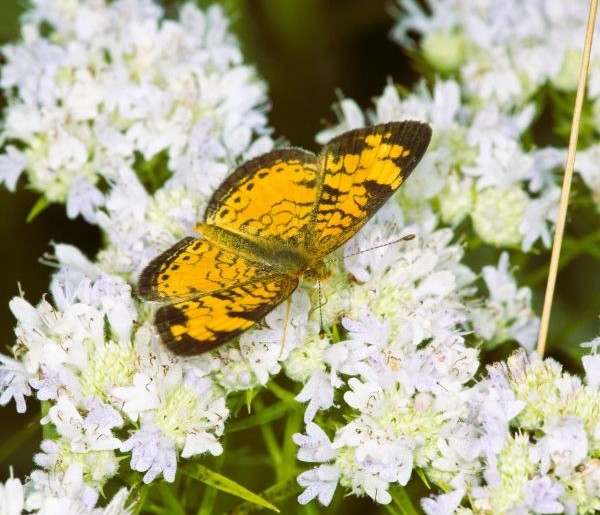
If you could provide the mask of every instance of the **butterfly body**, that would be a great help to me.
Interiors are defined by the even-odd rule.
[[[431,128],[425,123],[408,121],[390,123],[344,133],[327,144],[319,155],[297,148],[278,149],[249,161],[238,168],[216,190],[208,204],[203,221],[196,226],[199,238],[185,238],[150,262],[139,277],[139,292],[144,299],[163,303],[156,313],[156,325],[162,340],[173,351],[180,354],[195,354],[209,350],[231,339],[252,326],[292,294],[302,277],[325,278],[328,273],[322,259],[349,240],[397,189],[422,157],[431,137]]]
[[[291,275],[302,275],[310,265],[311,258],[301,245],[282,241],[278,239],[269,239],[259,240],[249,237],[241,236],[216,226],[204,224],[198,224],[195,229],[200,235],[209,240],[218,241],[251,260],[255,260],[266,266]]]

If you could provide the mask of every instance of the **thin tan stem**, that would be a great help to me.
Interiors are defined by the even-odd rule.
[[[537,351],[540,356],[544,355],[554,292],[567,212],[570,191],[572,180],[582,107],[584,98],[594,30],[597,10],[598,0],[591,0],[585,41],[574,109],[565,171],[552,250],[547,284],[538,338]]]

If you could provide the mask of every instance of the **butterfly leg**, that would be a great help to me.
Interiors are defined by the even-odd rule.
[[[282,335],[282,341],[279,355],[279,359],[283,358],[282,357],[285,344],[286,333],[288,324],[291,307],[291,297],[286,298],[286,309],[285,313],[284,320]]]

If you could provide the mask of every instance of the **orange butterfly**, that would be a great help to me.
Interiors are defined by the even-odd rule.
[[[302,276],[321,278],[327,275],[322,259],[349,240],[374,214],[400,186],[422,158],[431,138],[431,126],[415,120],[376,125],[343,133],[325,145],[319,155],[297,148],[278,149],[251,160],[237,168],[214,193],[206,209],[204,221],[195,226],[200,238],[186,237],[152,260],[143,271],[139,280],[139,293],[145,299],[162,303],[154,318],[163,342],[175,353],[189,355],[211,350],[247,330],[292,294]]]

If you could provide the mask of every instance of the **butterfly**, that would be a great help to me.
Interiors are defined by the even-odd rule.
[[[344,132],[326,144],[318,155],[296,147],[277,149],[243,163],[215,191],[207,206],[203,220],[194,227],[200,237],[186,237],[153,259],[141,273],[137,287],[141,298],[161,303],[155,315],[155,325],[164,344],[173,352],[183,355],[200,354],[225,343],[254,325],[293,293],[302,277],[324,278],[327,274],[323,258],[348,241],[378,210],[400,186],[422,158],[431,139],[431,128],[427,123],[403,120]]]

